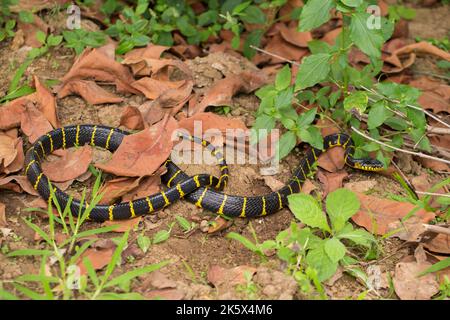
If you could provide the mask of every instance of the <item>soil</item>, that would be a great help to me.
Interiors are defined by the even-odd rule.
[[[228,232],[237,232],[252,240],[252,229],[256,234],[259,241],[274,239],[279,232],[288,228],[293,217],[290,211],[286,209],[268,217],[249,220],[236,218],[228,229],[214,234],[204,233],[198,228],[186,237],[178,225],[173,228],[172,235],[166,242],[152,246],[144,255],[135,241],[130,241],[122,264],[114,272],[118,274],[153,263],[169,259],[173,262],[154,275],[146,276],[133,283],[132,289],[150,298],[154,289],[163,290],[166,297],[190,299],[248,298],[248,292],[231,287],[226,290],[218,290],[207,279],[208,270],[215,265],[225,268],[241,266],[254,266],[256,273],[252,280],[257,285],[256,297],[262,299],[299,299],[312,298],[301,293],[293,278],[285,274],[279,260],[273,257],[264,262],[238,242],[224,237]],[[36,197],[1,190],[0,201],[6,204],[7,227],[0,236],[0,247],[11,250],[41,247],[40,243],[36,241],[34,232],[22,221],[30,216],[43,230],[48,230],[48,221],[35,213],[24,211]],[[58,101],[58,115],[62,125],[92,123],[117,127],[123,107],[129,105],[139,106],[144,100],[138,96],[128,96],[123,103],[92,106],[79,97],[70,96]],[[227,74],[236,73],[244,68],[256,68],[246,60],[220,53],[211,55],[186,62],[194,74],[196,92],[200,93]],[[213,221],[216,216],[200,209],[185,201],[179,201],[157,215],[158,220],[152,216],[145,217],[130,237],[135,239],[138,234],[153,235],[175,221],[175,216],[179,215],[198,224],[203,220]],[[32,63],[26,72],[24,82],[29,82],[33,74],[43,79],[59,79],[69,70],[75,58],[71,50],[59,47]],[[448,7],[417,9],[417,16],[410,24],[410,38],[421,37],[445,37],[449,29]],[[270,191],[259,172],[259,167],[252,165],[230,165],[231,177],[226,192],[241,195],[260,195]],[[15,71],[25,59],[26,49],[11,50],[11,42],[4,41],[0,43],[0,79],[0,97],[5,94]],[[365,270],[374,263],[385,273],[392,272],[397,262],[410,253],[410,249],[404,246],[402,241],[392,238],[380,241],[382,253],[377,262],[361,265]],[[38,273],[40,266],[36,260],[29,258],[8,259],[2,252],[0,256],[0,278],[6,281],[25,273]],[[326,286],[326,291],[331,299],[355,298],[365,290],[365,286],[345,273],[332,284]],[[368,179],[378,181],[373,194],[385,197],[389,194],[401,194],[402,190],[394,180],[375,174],[366,174],[347,169],[349,173],[346,183]],[[254,112],[258,106],[258,99],[253,95],[240,94],[234,98],[230,115],[240,117],[249,127],[254,122]],[[275,178],[285,183],[301,156],[301,151],[292,154],[283,161]],[[190,174],[204,172],[218,173],[216,167],[196,166],[181,166]],[[94,181],[92,177],[83,182],[76,182],[69,189],[69,193],[79,195],[84,186],[91,187]],[[387,287],[377,292],[370,292],[366,298],[386,297],[389,291]],[[153,277],[166,280],[166,286],[156,285]],[[99,227],[98,223],[88,223],[83,227],[87,229]],[[110,155],[96,151],[96,158],[104,158]],[[425,57],[415,64],[426,64],[430,58]],[[419,166],[419,173],[427,171]],[[314,182],[320,189],[321,184]]]

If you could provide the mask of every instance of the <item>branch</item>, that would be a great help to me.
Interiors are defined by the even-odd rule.
[[[415,152],[410,151],[395,147],[375,139],[365,134],[354,127],[352,125],[351,129],[358,134],[373,142],[395,150],[401,152],[413,155],[424,158],[426,158],[442,162],[450,165],[450,161],[448,160],[443,159],[431,156],[423,153]]]

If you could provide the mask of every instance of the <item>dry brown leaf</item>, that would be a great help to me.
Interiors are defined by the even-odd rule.
[[[192,116],[197,113],[204,112],[208,106],[215,106],[232,105],[232,98],[235,94],[240,92],[249,93],[259,88],[267,82],[266,74],[261,71],[257,72],[253,71],[245,71],[238,75],[230,75],[223,79],[216,81],[212,87],[207,90],[203,98],[193,109],[189,109],[188,115]]]
[[[233,221],[231,220],[227,220],[219,216],[215,218],[213,222],[209,224],[207,231],[208,234],[212,234],[217,233],[230,227],[233,223]]]
[[[174,89],[178,89],[185,84],[186,80],[176,81],[168,81],[150,78],[151,77],[144,77],[136,81],[131,84],[134,88],[142,92],[147,98],[152,100],[156,99],[160,96],[165,94],[169,90]]]
[[[93,157],[93,152],[91,146],[86,145],[73,151],[71,150],[67,150],[62,157],[57,159],[53,161],[46,161],[42,163],[42,169],[44,173],[51,181],[58,182],[63,182],[75,179],[85,173],[88,169]]]
[[[415,208],[413,204],[404,202],[400,202],[387,199],[383,199],[371,196],[365,195],[361,193],[356,193],[361,203],[361,208],[352,218],[353,221],[360,226],[362,226],[371,232],[380,235],[386,234],[389,230],[389,225],[392,223],[397,221],[405,216]],[[415,212],[415,215],[421,218],[424,223],[426,223],[435,218],[435,214],[421,209]]]
[[[56,104],[56,100],[53,94],[49,90],[48,88],[43,85],[37,76],[34,76],[34,85],[36,89],[35,93],[29,96],[32,101],[37,103],[37,107],[43,114],[53,127],[58,127],[59,125],[56,112],[57,105]]]
[[[424,243],[424,247],[431,251],[440,253],[445,254],[450,254],[450,236],[445,234],[438,234],[437,236],[431,239],[431,240]]]
[[[8,167],[11,163],[12,164],[18,153],[18,151],[16,147],[16,141],[17,139],[12,138],[1,132],[0,133],[0,166],[2,163],[4,167]]]
[[[124,177],[120,177],[115,179],[107,181],[99,190],[99,194],[104,193],[104,197],[100,200],[99,204],[111,204],[117,199],[123,196],[123,195],[139,186],[139,182],[144,177],[132,178]]]
[[[159,270],[157,270],[147,275],[143,284],[145,288],[152,287],[157,289],[161,289],[176,288],[177,284],[176,282],[168,278],[164,273]]]
[[[141,113],[138,108],[132,106],[128,106],[123,109],[122,114],[120,120],[120,125],[128,128],[134,130],[140,130],[144,129],[144,121],[142,116]]]
[[[158,299],[167,300],[182,300],[185,296],[184,292],[178,289],[174,288],[170,288],[166,289],[160,289],[148,291],[144,293],[144,296],[148,299],[154,300],[155,299],[160,300]]]
[[[36,191],[28,180],[26,176],[20,175],[9,175],[11,176],[0,177],[0,189],[8,189],[18,193],[23,191],[21,190],[23,190],[29,194],[34,195],[39,195],[37,191]],[[19,184],[17,185],[11,182],[15,181]]]
[[[354,192],[363,193],[367,192],[375,187],[378,183],[376,180],[366,180],[362,181],[359,181],[346,183],[344,184],[344,188],[348,189]]]
[[[4,227],[7,226],[6,213],[6,208],[5,204],[4,204],[0,202],[0,227]]]
[[[20,125],[21,114],[25,111],[25,107],[28,102],[28,98],[22,97],[14,100],[5,105],[0,107],[0,130],[8,130],[12,128],[19,127]]]
[[[24,158],[25,158],[23,150],[23,142],[21,138],[17,138],[15,142],[15,149],[17,152],[16,156],[12,162],[4,168],[4,173],[8,174],[11,173],[16,172],[22,169],[24,164]],[[0,160],[1,158],[1,150],[0,152]],[[1,133],[0,135],[0,141],[1,139]],[[5,163],[2,165],[5,166]],[[1,164],[1,159],[0,162]]]
[[[311,180],[307,179],[304,183],[302,187],[301,193],[310,194],[311,194],[311,192],[317,189],[316,185],[311,182]]]
[[[418,161],[425,167],[431,169],[435,171],[442,172],[450,172],[450,167],[448,164],[444,163],[443,162],[425,158],[417,158]]]
[[[160,190],[161,179],[160,178],[161,174],[166,171],[166,167],[164,166],[159,168],[156,173],[151,176],[143,178],[139,183],[137,187],[129,191],[122,197],[123,201],[127,201],[139,199],[158,193]]]
[[[108,44],[99,48],[89,49],[85,49],[81,55],[76,60],[67,74],[62,79],[63,85],[71,80],[88,79],[110,83],[115,83],[117,91],[138,94],[140,93],[130,85],[134,82],[134,78],[128,69],[123,65],[115,60],[115,44]]]
[[[410,85],[419,89],[422,90],[422,93],[418,100],[418,101],[424,108],[432,110],[435,113],[443,112],[450,113],[450,86],[449,86],[438,81],[434,81],[427,77],[420,77],[409,82],[409,86]]]
[[[26,45],[35,48],[41,47],[43,44],[37,40],[36,35],[38,31],[43,31],[46,35],[49,27],[39,16],[33,14],[33,22],[29,23],[22,22],[19,18],[17,21],[17,28],[23,31],[24,36]]]
[[[425,253],[420,245],[415,252],[416,261],[408,262],[401,262],[396,265],[393,280],[395,292],[401,300],[422,300],[429,299],[439,291],[439,285],[434,274],[427,274],[423,276],[417,276],[422,272],[432,265],[428,261],[427,263]]]
[[[397,237],[402,240],[414,242],[417,242],[421,240],[421,236],[427,229],[424,227],[422,219],[416,216],[413,216],[403,222],[401,221],[396,221],[389,224],[388,227],[390,233],[396,231],[392,236]]]
[[[322,37],[321,41],[323,41],[327,43],[332,46],[335,44],[336,39],[341,32],[342,32],[342,28],[337,28],[328,32]]]
[[[62,5],[71,1],[67,0],[20,0],[11,5],[10,8],[11,12],[17,13],[21,11],[39,12],[40,11],[44,9],[47,9],[52,8],[58,5]]]
[[[341,188],[343,184],[343,180],[348,177],[348,173],[344,170],[332,173],[321,170],[320,169],[317,175],[317,176],[319,180],[323,185],[324,195],[323,194],[324,197],[331,192],[335,191],[336,189]]]
[[[171,117],[167,117],[157,124],[138,133],[126,136],[118,149],[112,156],[111,160],[104,164],[96,163],[95,166],[107,172],[122,176],[134,177],[139,176],[150,176],[160,167],[169,156],[172,149],[173,143],[171,139],[173,131],[177,129],[177,123],[175,119]]]
[[[440,49],[437,47],[426,41],[422,41],[420,42],[411,44],[403,47],[394,51],[393,54],[398,56],[404,54],[413,53],[411,52],[421,53],[425,53],[434,55],[440,58],[445,60],[450,61],[450,53]]]
[[[220,290],[224,290],[227,288],[231,289],[235,286],[239,284],[246,284],[246,279],[244,275],[247,272],[252,275],[256,272],[256,268],[249,266],[243,265],[228,269],[221,267],[217,265],[214,265],[209,268],[207,275],[208,281],[213,284],[216,288]]]
[[[234,129],[238,129],[247,130],[245,123],[239,118],[230,118],[218,115],[214,113],[210,112],[200,112],[202,113],[197,113],[191,117],[183,119],[179,121],[179,127],[188,130],[190,134],[195,135],[196,133],[194,129],[194,124],[200,125],[203,133],[210,129],[220,130],[224,135],[227,129],[233,130]]]
[[[318,162],[318,166],[330,172],[335,172],[343,168],[345,164],[344,156],[345,150],[339,147],[335,147],[330,149],[326,152],[319,156]],[[317,121],[317,126],[321,128],[321,133],[323,137],[333,134],[338,133],[341,131],[336,125],[336,124],[329,120],[325,119],[321,119]]]
[[[45,134],[53,129],[50,123],[43,114],[33,103],[30,102],[26,104],[25,111],[21,115],[21,128],[23,132],[29,139],[30,143],[34,143],[39,137]]]
[[[313,40],[311,33],[312,32],[306,31],[308,32],[300,32],[298,31],[296,26],[286,27],[286,25],[285,24],[281,24],[280,34],[283,39],[291,44],[295,45],[295,46],[307,48],[308,46],[308,42],[312,40]]]
[[[88,259],[91,263],[94,270],[99,270],[106,266],[111,260],[112,256],[114,252],[114,248],[111,248],[99,250],[92,248],[88,248],[80,257],[78,260],[77,265],[80,269],[80,275],[84,275],[88,272],[83,262],[83,259]]]
[[[264,182],[271,190],[272,191],[276,191],[282,188],[285,184],[274,177],[272,176],[264,176]]]
[[[134,229],[142,221],[142,217],[140,216],[132,219],[120,220],[110,221],[106,221],[102,223],[102,226],[113,226],[111,225],[118,226],[112,230],[112,232],[121,233],[123,233]]]
[[[63,98],[74,93],[79,95],[90,104],[95,105],[99,104],[112,103],[119,103],[123,101],[123,99],[107,91],[101,87],[97,85],[94,81],[84,80],[73,80],[64,84],[58,91],[58,98]]]
[[[264,48],[266,50],[274,54],[289,60],[299,62],[301,58],[305,56],[309,52],[307,49],[296,46],[286,41],[282,38],[280,34],[276,34],[276,35],[272,37]],[[267,57],[267,54],[263,61],[268,60],[270,64],[283,63],[286,61],[275,57]],[[260,61],[256,61],[256,65],[260,63]]]

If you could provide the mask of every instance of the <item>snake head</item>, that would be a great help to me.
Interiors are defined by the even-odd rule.
[[[382,171],[384,170],[384,166],[382,162],[376,159],[353,159],[354,164],[354,168],[366,171]]]

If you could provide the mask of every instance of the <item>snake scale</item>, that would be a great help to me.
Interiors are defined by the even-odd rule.
[[[384,169],[381,162],[375,159],[355,159],[353,156],[355,148],[352,139],[346,134],[339,133],[326,136],[324,140],[324,150],[311,147],[301,160],[299,165],[286,185],[277,191],[265,195],[248,197],[232,195],[221,192],[222,188],[226,185],[229,173],[223,154],[206,141],[194,136],[187,137],[192,141],[204,145],[218,160],[221,174],[219,178],[206,174],[200,174],[190,177],[169,159],[165,164],[168,170],[160,179],[168,188],[156,194],[132,201],[108,205],[96,205],[90,212],[88,218],[95,221],[116,220],[132,218],[140,215],[151,214],[169,205],[179,199],[183,198],[193,203],[197,206],[219,214],[231,217],[256,217],[268,215],[278,211],[287,205],[287,196],[301,191],[302,185],[320,155],[330,148],[340,146],[345,149],[345,162],[348,166],[365,171],[379,171]],[[44,199],[48,201],[51,195],[50,186],[54,191],[54,196],[63,209],[69,202],[69,196],[51,183],[42,171],[41,163],[47,155],[58,149],[63,149],[88,144],[114,152],[118,149],[124,137],[131,133],[115,128],[97,125],[75,125],[56,129],[44,135],[37,140],[27,153],[25,169],[25,174],[33,186]],[[87,208],[88,204],[74,199],[70,204],[71,213],[78,214]]]

